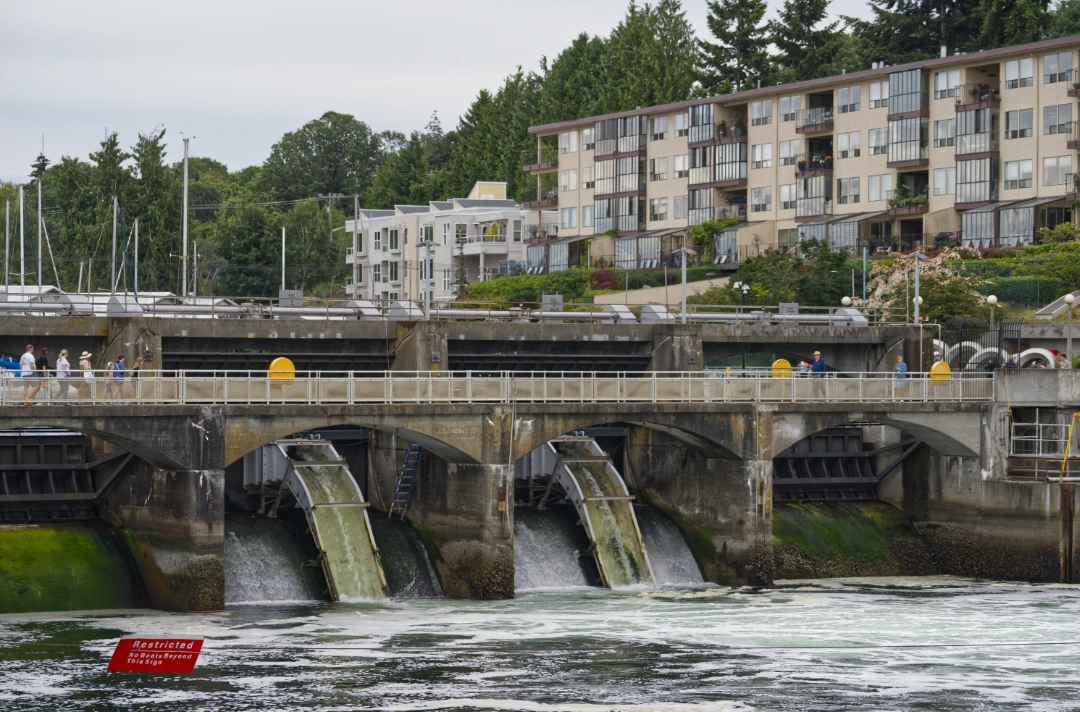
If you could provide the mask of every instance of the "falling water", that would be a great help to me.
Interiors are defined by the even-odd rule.
[[[514,544],[515,586],[516,590],[544,588],[561,588],[590,585],[583,559],[591,558],[586,553],[589,543],[582,528],[576,525],[578,515],[572,507],[558,506],[543,511],[522,507],[515,508],[514,517]]]
[[[651,564],[658,584],[703,584],[703,579],[699,568],[683,537],[673,521],[657,509],[642,505],[635,505],[634,509]]]
[[[247,514],[229,514],[225,515],[225,597],[227,603],[242,603],[280,601],[319,600],[325,586],[319,569],[303,566],[312,556],[294,536],[285,522]]]
[[[379,552],[391,596],[399,598],[421,598],[442,597],[443,593],[435,572],[431,565],[427,552],[417,533],[408,523],[398,519],[389,519],[385,514],[372,511],[370,515],[370,522]]]

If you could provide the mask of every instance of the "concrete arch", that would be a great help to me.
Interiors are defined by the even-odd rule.
[[[387,418],[326,414],[316,416],[230,417],[225,420],[225,466],[231,464],[257,448],[285,437],[319,428],[349,426],[374,430],[408,439],[449,463],[464,464],[479,464],[482,440],[478,432],[473,439],[476,449],[467,452],[462,446],[468,437],[456,438],[448,431],[447,424],[457,431],[462,429],[463,423],[458,420],[448,424],[445,418],[422,416]]]
[[[610,423],[623,423],[666,433],[700,453],[708,459],[738,460],[744,458],[750,412],[726,412],[722,413],[642,413],[610,414],[592,413],[576,415],[522,414],[517,416],[513,447],[512,459],[516,460],[547,442],[569,432]]]

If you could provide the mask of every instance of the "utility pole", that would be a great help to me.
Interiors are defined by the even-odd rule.
[[[282,264],[281,271],[281,289],[283,292],[286,288],[286,229],[283,225],[282,230],[281,255]]]
[[[359,261],[360,222],[359,205],[359,198],[358,194],[354,194],[354,224],[353,239],[354,265],[353,269],[354,273],[353,277],[354,297],[359,298],[359,286],[361,282],[360,276],[362,268]]]
[[[25,238],[24,211],[24,187],[20,185],[19,190],[19,228],[20,250],[20,287],[25,288]]]
[[[193,242],[193,264],[192,285],[192,296],[197,298],[198,278],[198,272],[197,261],[198,257],[197,250],[197,242]]]
[[[183,142],[184,147],[183,152],[183,194],[182,217],[182,264],[181,268],[182,274],[181,297],[187,296],[187,265],[188,243],[188,151],[189,139],[184,137]]]
[[[10,200],[5,200],[5,238],[4,277],[5,293],[9,292],[10,258]]]
[[[42,176],[37,176],[37,185],[37,283],[40,287],[42,283],[42,228],[43,224],[42,205]]]
[[[117,223],[118,201],[117,197],[113,195],[112,239],[111,260],[110,293],[115,292],[117,280],[116,279],[116,271],[117,267],[116,262],[117,240]]]
[[[138,249],[139,243],[138,218],[135,218],[134,223],[134,292],[138,294],[139,272],[139,253]]]

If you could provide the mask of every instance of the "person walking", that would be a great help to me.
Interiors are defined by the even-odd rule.
[[[904,402],[906,393],[908,367],[904,360],[903,356],[898,356],[893,370],[894,376],[894,398]]]
[[[138,357],[134,363],[130,372],[131,390],[131,399],[138,401],[139,378],[142,367],[145,362],[144,357]]]
[[[57,386],[56,395],[56,400],[67,405],[73,404],[67,400],[71,383],[70,379],[71,375],[70,368],[70,364],[67,358],[68,353],[66,349],[62,349],[56,362],[56,382]]]
[[[24,405],[30,407],[40,388],[40,382],[36,372],[36,360],[33,353],[35,347],[31,344],[27,344],[25,352],[20,359],[20,378],[22,381]]]
[[[114,397],[121,400],[124,396],[124,382],[126,369],[125,360],[125,356],[122,354],[117,357],[117,359],[113,366],[112,374],[115,388]]]
[[[827,369],[826,363],[822,356],[820,351],[815,351],[813,355],[814,360],[810,369],[810,375],[812,379],[823,379],[826,377]],[[814,384],[813,392],[816,397],[825,398],[825,384],[823,380],[816,380]]]
[[[105,384],[105,389],[104,400],[112,400],[115,396],[115,386],[114,375],[115,363],[110,361],[106,365],[105,371],[103,377]]]
[[[49,371],[48,352],[47,348],[42,348],[36,361],[36,370],[39,381],[39,391],[43,386],[46,400],[51,400],[50,395],[50,387],[48,379],[49,375]]]
[[[79,367],[81,371],[82,379],[79,395],[83,400],[88,400],[92,401],[94,396],[94,386],[93,382],[94,376],[91,360],[92,356],[89,352],[85,351],[80,355]]]

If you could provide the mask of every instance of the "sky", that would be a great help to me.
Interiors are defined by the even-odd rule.
[[[108,132],[117,132],[123,147],[131,147],[138,135],[164,125],[170,160],[179,160],[183,135],[191,138],[190,155],[215,157],[233,170],[262,163],[279,137],[330,110],[352,114],[377,130],[420,130],[436,110],[445,129],[451,129],[481,89],[496,89],[514,68],[536,69],[541,56],[553,58],[581,32],[605,35],[623,18],[629,0],[468,0],[400,0],[372,2],[361,0],[96,0],[0,0],[0,180],[23,181],[44,140],[45,155],[54,162],[65,154],[86,159]],[[688,18],[701,37],[706,33],[706,0],[682,0]],[[861,0],[833,0],[832,13],[866,17],[871,13]],[[782,0],[769,0],[771,14]]]

